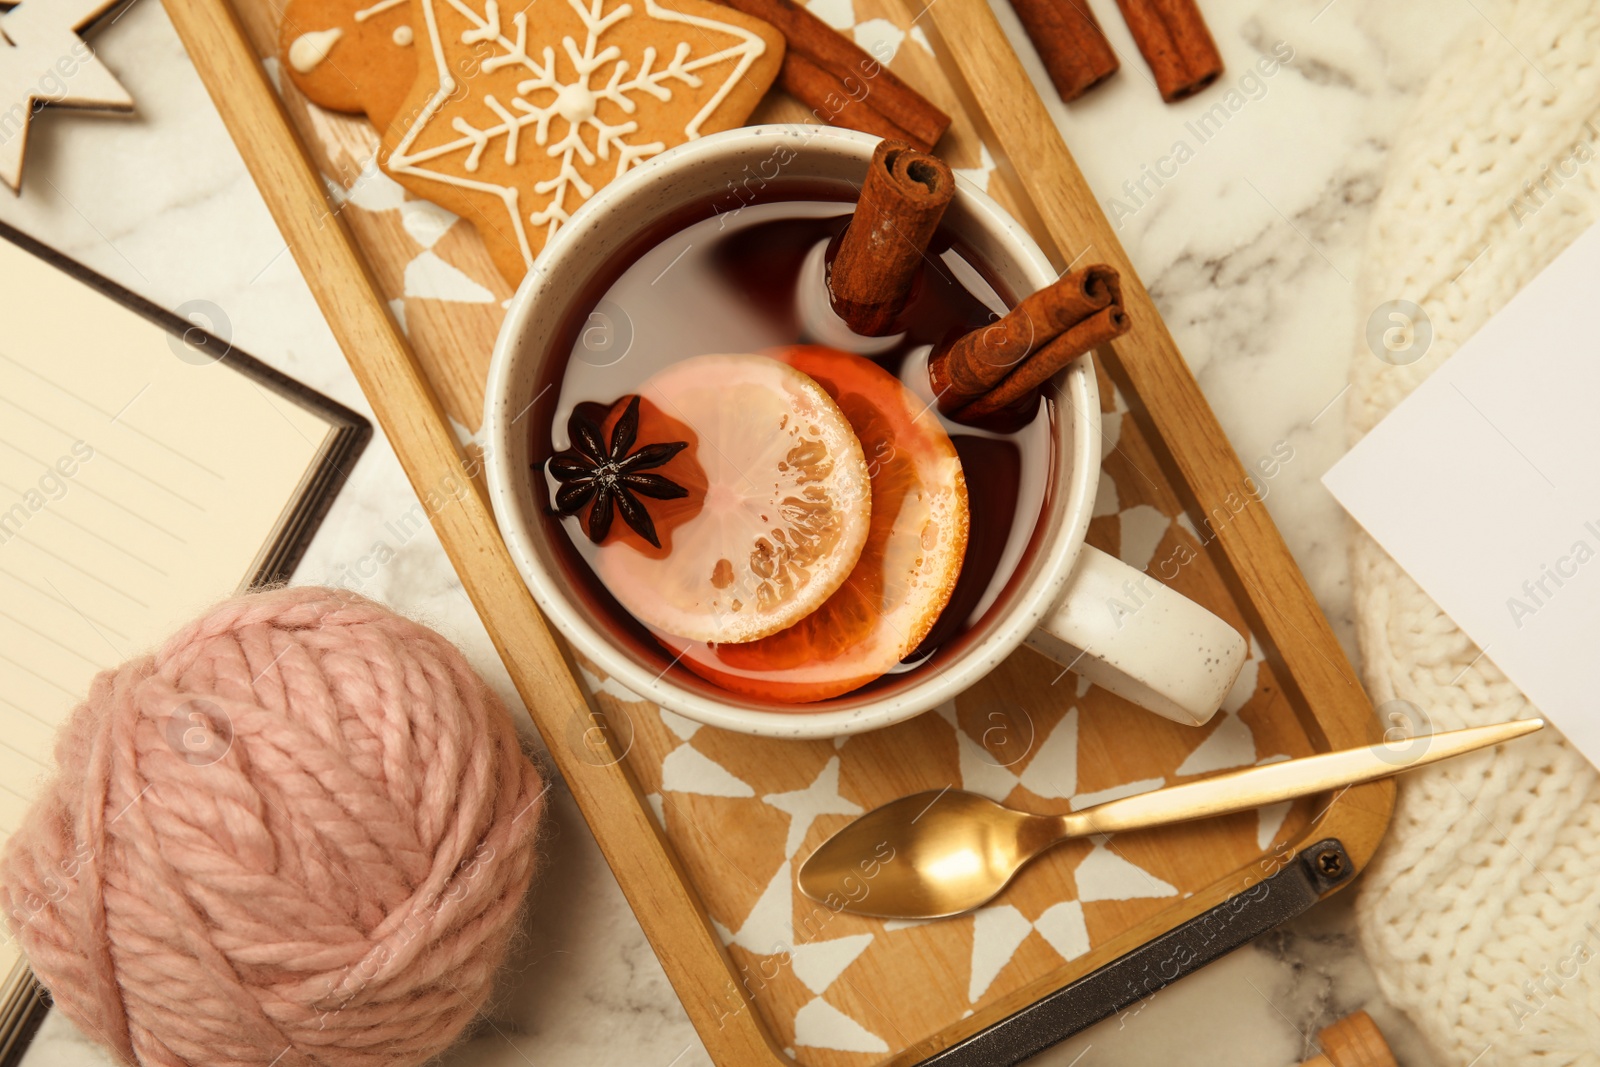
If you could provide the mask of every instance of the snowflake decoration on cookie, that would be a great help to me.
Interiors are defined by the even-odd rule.
[[[679,0],[670,7],[656,0],[537,0],[509,13],[495,0],[419,0],[423,72],[391,130],[386,169],[415,192],[444,203],[477,224],[500,268],[513,282],[528,268],[544,243],[599,187],[666,148],[742,122],[776,73],[783,46],[769,26],[703,0]]]

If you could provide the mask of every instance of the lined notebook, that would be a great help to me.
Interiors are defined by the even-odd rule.
[[[53,735],[100,671],[147,651],[207,604],[248,586],[288,578],[315,526],[372,432],[364,419],[5,227],[0,227],[0,823],[0,846],[17,829],[52,758]],[[0,924],[0,1064],[20,1046],[38,1006],[39,992],[4,924]]]

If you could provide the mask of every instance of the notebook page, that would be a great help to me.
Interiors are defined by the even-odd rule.
[[[94,673],[147,651],[208,603],[236,591],[249,580],[258,555],[330,437],[331,427],[322,418],[220,362],[211,362],[138,314],[7,240],[0,240],[0,848],[19,825],[53,754],[53,733],[88,690]],[[13,969],[17,950],[0,923],[0,986]]]

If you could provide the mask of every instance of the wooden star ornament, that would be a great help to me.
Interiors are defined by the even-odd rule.
[[[0,14],[0,179],[18,192],[30,121],[38,106],[45,104],[93,110],[132,111],[134,101],[109,70],[103,66],[78,33],[122,0],[25,0]]]

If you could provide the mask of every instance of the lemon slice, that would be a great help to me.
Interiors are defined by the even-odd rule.
[[[855,690],[890,671],[926,639],[951,599],[962,570],[969,533],[969,509],[964,472],[954,443],[927,409],[895,376],[861,356],[816,346],[796,346],[774,353],[822,385],[846,413],[869,460],[873,496],[870,535],[852,576],[820,608],[783,631],[754,642],[713,648],[686,642],[664,641],[688,669],[734,693],[797,705],[834,697]]]
[[[785,629],[817,609],[841,586],[860,558],[870,527],[872,493],[865,455],[848,419],[828,393],[804,372],[762,355],[732,354],[695,356],[662,370],[639,388],[646,407],[687,429],[689,443],[673,476],[687,490],[658,550],[635,538],[620,538],[599,553],[596,570],[609,590],[629,612],[650,628],[685,639],[716,644],[750,642]]]

